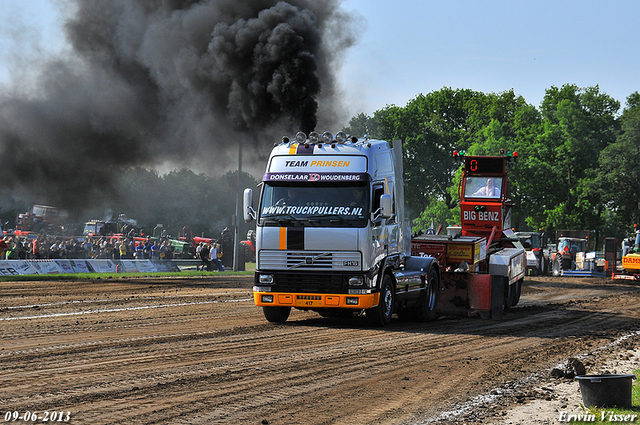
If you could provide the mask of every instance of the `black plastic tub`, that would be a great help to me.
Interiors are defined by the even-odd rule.
[[[585,407],[607,407],[632,408],[632,381],[636,377],[632,374],[607,374],[605,375],[582,375],[575,377],[579,382],[582,398]]]

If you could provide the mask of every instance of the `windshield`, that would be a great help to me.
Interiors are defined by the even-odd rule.
[[[586,251],[586,240],[582,239],[563,239],[559,241],[558,250],[561,251],[565,250],[571,253],[584,252]]]
[[[365,227],[367,223],[369,207],[369,194],[368,185],[364,184],[359,185],[334,183],[306,183],[302,185],[283,185],[268,183],[264,187],[260,211],[260,225],[285,227],[292,226],[350,227]]]
[[[502,177],[467,177],[465,184],[465,190],[464,197],[480,197],[499,198],[501,194],[502,181]]]
[[[528,250],[534,248],[538,248],[541,246],[540,239],[539,235],[535,234],[530,234],[532,235],[518,235],[518,238],[521,243],[524,247],[524,248]]]

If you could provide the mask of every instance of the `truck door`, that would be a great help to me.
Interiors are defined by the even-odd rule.
[[[384,183],[380,182],[373,185],[372,216],[372,235],[374,264],[379,262],[391,253],[396,252],[401,248],[398,245],[399,230],[399,225],[395,214],[396,208],[395,204],[396,200],[393,194],[393,183]],[[393,207],[394,215],[386,219],[379,216],[380,200],[381,195],[387,193],[388,190],[393,198]]]

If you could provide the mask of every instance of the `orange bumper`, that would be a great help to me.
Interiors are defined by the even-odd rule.
[[[339,308],[366,309],[374,307],[378,305],[380,296],[378,292],[370,294],[317,294],[297,293],[293,294],[289,293],[267,292],[254,292],[254,302],[256,306],[279,306],[314,309],[317,308]]]

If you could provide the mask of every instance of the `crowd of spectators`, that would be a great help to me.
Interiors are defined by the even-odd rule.
[[[148,240],[139,238],[98,236],[89,236],[82,238],[66,238],[50,236],[39,236],[36,240],[18,236],[5,236],[0,243],[0,259],[157,259],[173,259],[176,255],[175,249],[170,240],[165,238]]]

